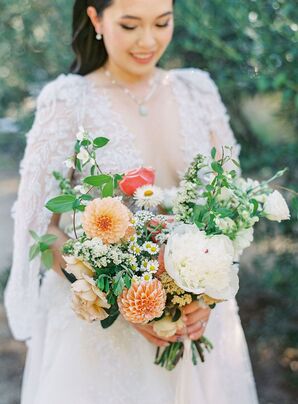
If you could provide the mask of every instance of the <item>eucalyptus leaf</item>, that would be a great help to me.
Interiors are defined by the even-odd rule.
[[[29,230],[29,232],[34,240],[39,241],[40,239],[40,238],[36,232],[32,230]]]
[[[29,253],[29,260],[32,261],[40,252],[39,243],[35,243],[37,244],[33,244],[30,248]]]
[[[76,199],[77,198],[73,195],[61,195],[59,196],[54,198],[48,201],[46,205],[45,205],[47,209],[55,213],[63,213],[68,212],[73,210],[73,204]]]
[[[53,265],[53,252],[49,249],[48,249],[43,252],[42,251],[41,260],[46,269],[51,269]]]
[[[109,141],[109,139],[104,137],[98,137],[93,140],[93,144],[95,148],[100,148],[105,146]]]
[[[111,180],[104,185],[102,191],[102,197],[104,198],[108,197],[112,197],[113,196],[114,188],[113,184],[113,180],[111,177]]]
[[[112,177],[110,175],[102,174],[101,175],[91,176],[84,178],[83,182],[86,184],[93,186],[99,187],[110,181],[112,181]]]
[[[44,235],[40,238],[40,242],[44,243],[48,245],[50,245],[54,243],[57,239],[58,237],[55,235],[50,234],[46,234]]]

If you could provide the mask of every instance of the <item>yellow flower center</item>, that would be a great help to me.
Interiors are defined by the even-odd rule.
[[[151,190],[147,190],[144,192],[144,195],[145,197],[149,197],[153,195],[153,191]]]
[[[97,218],[97,223],[96,223],[98,228],[102,231],[107,231],[111,229],[112,227],[112,218],[108,216],[101,216]]]

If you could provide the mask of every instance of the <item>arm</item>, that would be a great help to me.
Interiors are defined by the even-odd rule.
[[[29,250],[33,242],[28,231],[32,229],[41,235],[46,233],[52,215],[44,206],[47,200],[59,194],[58,184],[52,174],[55,169],[66,175],[68,170],[62,162],[72,154],[75,140],[75,132],[77,125],[66,99],[68,91],[61,95],[61,84],[65,84],[66,77],[63,76],[45,87],[38,98],[36,115],[33,126],[27,136],[27,144],[20,171],[21,177],[17,200],[14,206],[14,238],[13,261],[9,281],[5,293],[5,302],[9,323],[15,338],[22,340],[29,338],[31,334],[31,328],[38,302],[40,279],[40,258],[36,257],[33,261],[29,262]]]

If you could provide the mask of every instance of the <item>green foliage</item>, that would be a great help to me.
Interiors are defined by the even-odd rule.
[[[52,268],[53,262],[53,254],[50,248],[51,245],[57,240],[57,236],[49,234],[46,234],[42,236],[39,236],[35,231],[31,230],[30,229],[30,233],[35,242],[30,248],[29,253],[29,260],[31,261],[35,258],[40,254],[41,256],[41,261],[45,268],[48,269]]]

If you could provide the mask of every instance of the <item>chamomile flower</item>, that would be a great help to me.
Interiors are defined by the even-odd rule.
[[[148,272],[145,272],[142,277],[142,280],[147,282],[152,280],[152,274]]]
[[[162,201],[163,199],[163,194],[162,189],[158,187],[153,185],[146,185],[141,187],[140,187],[135,191],[134,196],[135,201],[136,199],[136,204],[139,208],[143,208],[148,209],[157,207]]]
[[[142,259],[141,266],[141,271],[143,271],[143,272],[148,270],[149,261],[148,259],[144,259],[143,261]]]
[[[147,271],[152,274],[157,272],[159,267],[159,264],[157,260],[149,260],[148,263],[147,267]]]
[[[130,256],[128,261],[129,261],[130,268],[135,272],[138,270],[138,265],[137,260],[135,256]]]
[[[137,241],[137,236],[138,235],[134,234],[133,235],[129,237],[128,241],[131,243],[136,243]]]
[[[144,243],[142,247],[143,251],[145,251],[152,255],[156,255],[159,251],[159,246],[155,243],[148,241]]]
[[[133,243],[130,243],[128,247],[128,251],[133,254],[138,255],[141,253],[141,247],[135,242],[131,242]]]

